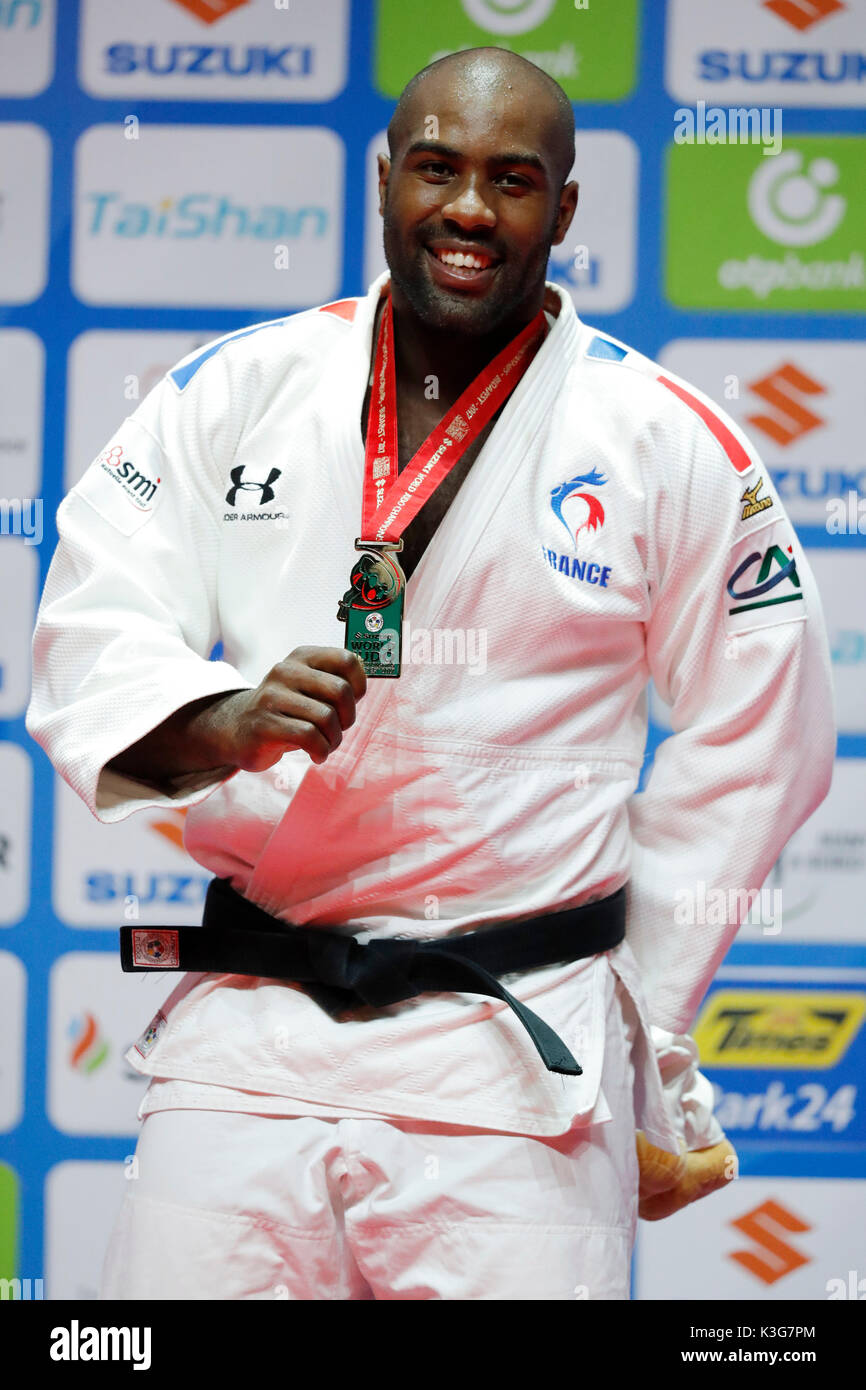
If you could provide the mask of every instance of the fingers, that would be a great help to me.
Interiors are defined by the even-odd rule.
[[[342,743],[343,731],[355,724],[356,704],[366,691],[366,675],[361,661],[355,654],[339,648],[300,647],[273,667],[254,695],[247,709],[243,738],[250,745],[252,762],[243,764],[255,770],[271,765],[287,750],[300,749],[306,751],[314,763],[321,764]]]
[[[296,661],[300,664],[345,680],[350,684],[356,700],[361,698],[366,691],[367,679],[363,664],[359,657],[354,653],[342,648],[298,647],[292,652],[287,660]]]
[[[668,1190],[645,1193],[641,1190],[638,1211],[643,1220],[659,1220],[673,1214],[692,1202],[698,1200],[722,1188],[738,1174],[736,1151],[726,1138],[702,1150],[695,1150],[685,1155],[686,1163],[684,1173],[678,1182]]]
[[[658,1148],[650,1143],[642,1131],[636,1131],[636,1148],[639,1166],[640,1178],[639,1191],[641,1198],[649,1197],[668,1190],[676,1185],[684,1175],[686,1168],[686,1158],[684,1149],[677,1155]]]

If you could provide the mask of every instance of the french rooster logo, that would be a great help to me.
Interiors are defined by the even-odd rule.
[[[598,498],[591,493],[580,491],[585,487],[596,487],[606,484],[606,478],[595,469],[587,473],[575,476],[563,483],[551,489],[551,506],[554,513],[565,528],[576,548],[578,536],[582,530],[593,534],[603,526],[605,518],[604,508]],[[586,517],[574,532],[564,518],[562,509],[565,502],[575,494],[579,495],[587,509]]]

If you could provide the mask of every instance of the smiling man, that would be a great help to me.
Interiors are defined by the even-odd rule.
[[[412,79],[395,110],[379,180],[388,271],[362,296],[236,332],[181,360],[126,421],[59,508],[59,541],[38,615],[28,728],[97,818],[112,823],[144,808],[187,807],[185,846],[213,875],[202,928],[122,927],[123,967],[187,971],[127,1057],[147,1077],[136,1163],[105,1263],[104,1296],[131,1299],[626,1299],[637,1216],[663,1217],[735,1176],[734,1154],[719,1128],[688,1028],[739,921],[682,914],[683,894],[710,885],[739,907],[828,789],[834,753],[828,649],[813,576],[768,475],[735,424],[688,384],[578,319],[568,296],[544,279],[550,247],[566,238],[577,207],[571,106],[555,83],[522,58],[482,48],[443,59]],[[649,678],[672,707],[673,730],[639,796]],[[465,665],[467,637],[482,632],[488,648],[484,669]],[[760,483],[767,505],[756,515],[747,502]]]

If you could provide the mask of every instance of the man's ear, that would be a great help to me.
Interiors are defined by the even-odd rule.
[[[578,202],[579,185],[575,180],[564,185],[561,195],[555,234],[551,243],[557,245],[562,242],[571,224]]]
[[[377,155],[378,175],[379,213],[381,217],[384,213],[384,207],[386,192],[386,186],[390,174],[391,164],[390,158],[382,154]]]

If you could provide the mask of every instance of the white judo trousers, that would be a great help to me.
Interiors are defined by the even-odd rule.
[[[613,1118],[546,1139],[417,1121],[279,1116],[175,1108],[146,1114],[136,1151],[137,1176],[131,1180],[106,1254],[101,1297],[125,1300],[387,1300],[620,1300],[629,1298],[630,1262],[637,1220],[637,1173],[631,1049],[636,1027],[631,1001],[611,971],[602,1088]]]

